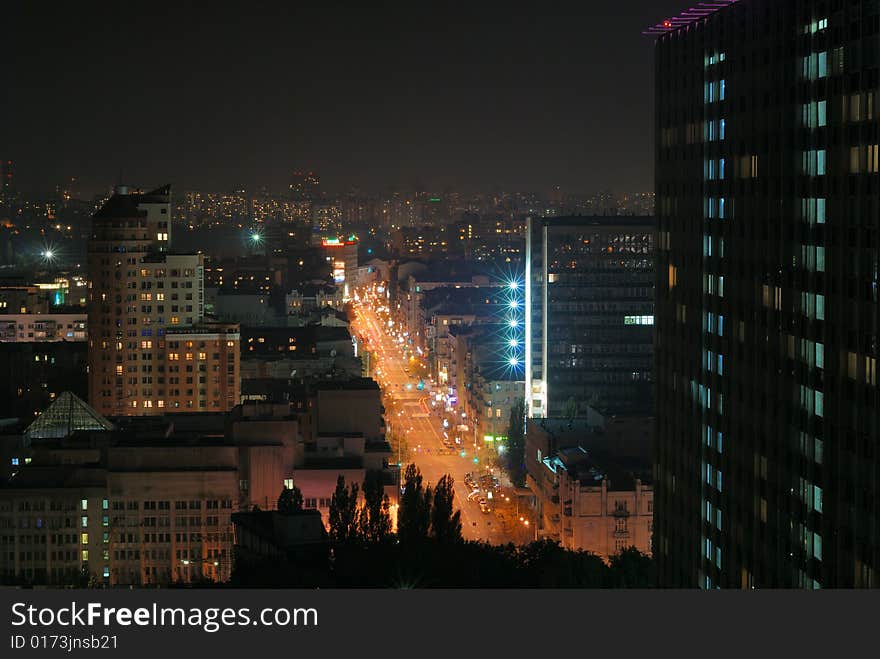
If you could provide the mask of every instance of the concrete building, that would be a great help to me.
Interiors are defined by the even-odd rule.
[[[20,342],[35,343],[59,341],[87,341],[87,316],[85,312],[72,313],[68,310],[35,314],[0,314],[0,342]]]
[[[327,308],[340,310],[344,308],[345,304],[344,290],[342,286],[323,283],[310,283],[288,293],[286,297],[286,309],[288,315],[297,315]]]
[[[299,411],[292,404],[248,404],[225,414],[198,413],[151,417],[118,417],[112,423],[82,401],[66,392],[20,435],[2,438],[3,456],[10,456],[0,491],[0,579],[5,583],[61,584],[154,585],[227,580],[232,567],[233,513],[274,509],[282,489],[296,484],[303,492],[307,506],[327,518],[330,498],[340,474],[349,482],[362,483],[368,471],[380,472],[394,507],[397,501],[397,470],[390,465],[390,447],[383,441],[381,416],[366,387],[347,415],[333,414],[340,400],[349,400],[340,390],[315,393]]]
[[[211,309],[213,317],[224,322],[237,323],[251,327],[270,326],[275,326],[283,322],[283,318],[276,309],[272,306],[270,294],[266,292],[251,292],[211,288],[206,290],[206,305]]]
[[[5,283],[0,286],[0,313],[18,315],[48,313],[50,305],[48,295],[37,286],[21,283],[12,284]]]
[[[237,568],[246,573],[250,570],[264,571],[269,570],[275,571],[279,565],[283,566],[286,576],[301,561],[308,565],[325,564],[329,557],[329,543],[327,531],[320,513],[312,508],[295,513],[283,514],[276,511],[262,511],[240,512],[233,514],[236,540],[235,548]]]
[[[524,382],[521,369],[511,368],[504,358],[507,347],[495,324],[451,327],[448,344],[450,349],[450,376],[447,385],[457,400],[457,408],[464,425],[468,425],[468,435],[461,438],[468,443],[488,443],[507,440],[512,409],[524,398]]]
[[[607,560],[624,549],[633,547],[648,555],[652,553],[653,503],[650,451],[650,437],[638,426],[650,426],[650,419],[628,423],[624,438],[619,430],[606,435],[601,426],[590,425],[586,420],[560,420],[543,419],[528,421],[525,453],[528,488],[534,493],[539,522],[538,535],[559,541],[567,549],[591,551]]]
[[[165,398],[157,401],[170,411],[180,410],[199,411],[219,411],[230,410],[240,402],[240,333],[238,325],[204,321],[200,324],[183,327],[174,327],[166,329],[165,356],[167,379]]]
[[[145,194],[132,193],[121,187],[93,216],[88,252],[90,285],[88,307],[89,345],[89,400],[100,413],[110,415],[148,415],[176,411],[166,405],[169,395],[166,380],[166,333],[169,328],[198,326],[204,317],[204,262],[202,254],[171,254],[170,185]],[[220,410],[227,410],[238,401],[222,397]]]
[[[356,236],[352,236],[346,238],[334,237],[322,239],[321,244],[325,257],[331,268],[334,283],[339,287],[343,294],[343,298],[347,301],[358,284],[358,250],[359,242]]]

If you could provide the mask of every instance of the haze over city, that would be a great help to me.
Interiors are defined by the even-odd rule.
[[[643,27],[680,8],[675,0],[628,2],[625,15],[608,3],[554,3],[541,11],[529,3],[384,3],[377,8],[337,2],[303,3],[252,2],[245,9],[232,3],[210,9],[196,3],[138,5],[97,2],[58,5],[50,19],[32,2],[5,6],[3,25],[7,74],[0,156],[16,160],[20,189],[43,193],[76,176],[85,196],[104,192],[120,179],[158,185],[170,179],[181,190],[285,189],[291,169],[318,170],[330,191],[382,192],[388,188],[550,191],[555,185],[573,193],[605,189],[649,190],[653,182],[652,54],[653,40],[641,34]]]

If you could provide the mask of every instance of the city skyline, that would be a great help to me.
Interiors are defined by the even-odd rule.
[[[500,12],[497,5],[429,7],[405,11],[402,6],[370,11],[322,3],[320,7],[279,8],[256,2],[231,20],[229,13],[206,17],[191,7],[153,6],[149,18],[96,2],[46,15],[20,5],[9,10],[11,54],[8,117],[0,128],[0,156],[15,161],[17,184],[25,191],[44,191],[75,176],[87,196],[122,181],[174,182],[179,189],[285,188],[293,169],[318,170],[333,193],[355,188],[378,190],[399,186],[427,189],[532,189],[537,190],[650,189],[653,181],[652,107],[644,92],[653,87],[651,67],[644,67],[654,45],[640,30],[680,7],[680,2],[631,2],[626,17],[605,7],[559,8],[538,18],[522,6]],[[140,21],[162,26],[145,41],[131,38]],[[144,158],[154,148],[169,155]]]
[[[725,0],[570,7],[483,3],[349,8],[334,0],[314,6],[256,0],[233,11],[154,5],[146,12],[95,3],[48,12],[17,7],[3,16],[16,27],[0,134],[0,366],[8,375],[0,387],[0,585],[114,588],[228,586],[322,588],[672,588],[764,590],[880,587],[880,390],[876,376],[880,344],[880,0]]]

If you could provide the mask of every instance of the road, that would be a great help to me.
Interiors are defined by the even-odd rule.
[[[427,383],[424,391],[418,389],[418,379],[411,374],[410,362],[405,353],[404,345],[399,342],[393,322],[377,298],[366,293],[354,306],[356,317],[351,327],[352,333],[360,336],[374,356],[372,367],[373,376],[381,385],[386,413],[386,424],[390,427],[395,451],[402,437],[404,448],[401,452],[402,470],[410,462],[415,463],[422,473],[425,484],[434,486],[445,473],[453,476],[455,491],[455,507],[461,511],[462,533],[465,539],[485,541],[495,545],[519,539],[505,532],[494,513],[483,513],[476,499],[467,501],[469,490],[463,479],[468,472],[477,473],[477,466],[473,461],[475,451],[472,437],[454,451],[444,448],[443,410],[430,406],[431,384]]]

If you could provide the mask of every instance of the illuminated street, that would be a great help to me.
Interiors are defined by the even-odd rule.
[[[462,533],[465,539],[486,541],[495,544],[531,540],[531,530],[525,525],[502,524],[494,509],[495,503],[506,494],[510,500],[509,487],[494,491],[488,506],[493,512],[483,512],[478,500],[480,496],[488,496],[488,492],[468,498],[472,490],[465,483],[466,473],[485,474],[487,470],[474,463],[475,450],[473,435],[460,438],[462,443],[451,450],[444,446],[444,430],[441,403],[430,404],[434,394],[432,384],[426,380],[424,390],[419,390],[419,378],[415,376],[393,323],[384,306],[384,297],[368,293],[354,305],[356,316],[351,331],[362,338],[375,361],[371,365],[371,374],[380,384],[394,448],[401,453],[402,471],[409,462],[414,462],[421,471],[425,484],[434,486],[445,473],[454,477],[456,509],[461,509]],[[486,451],[476,451],[479,458]]]

